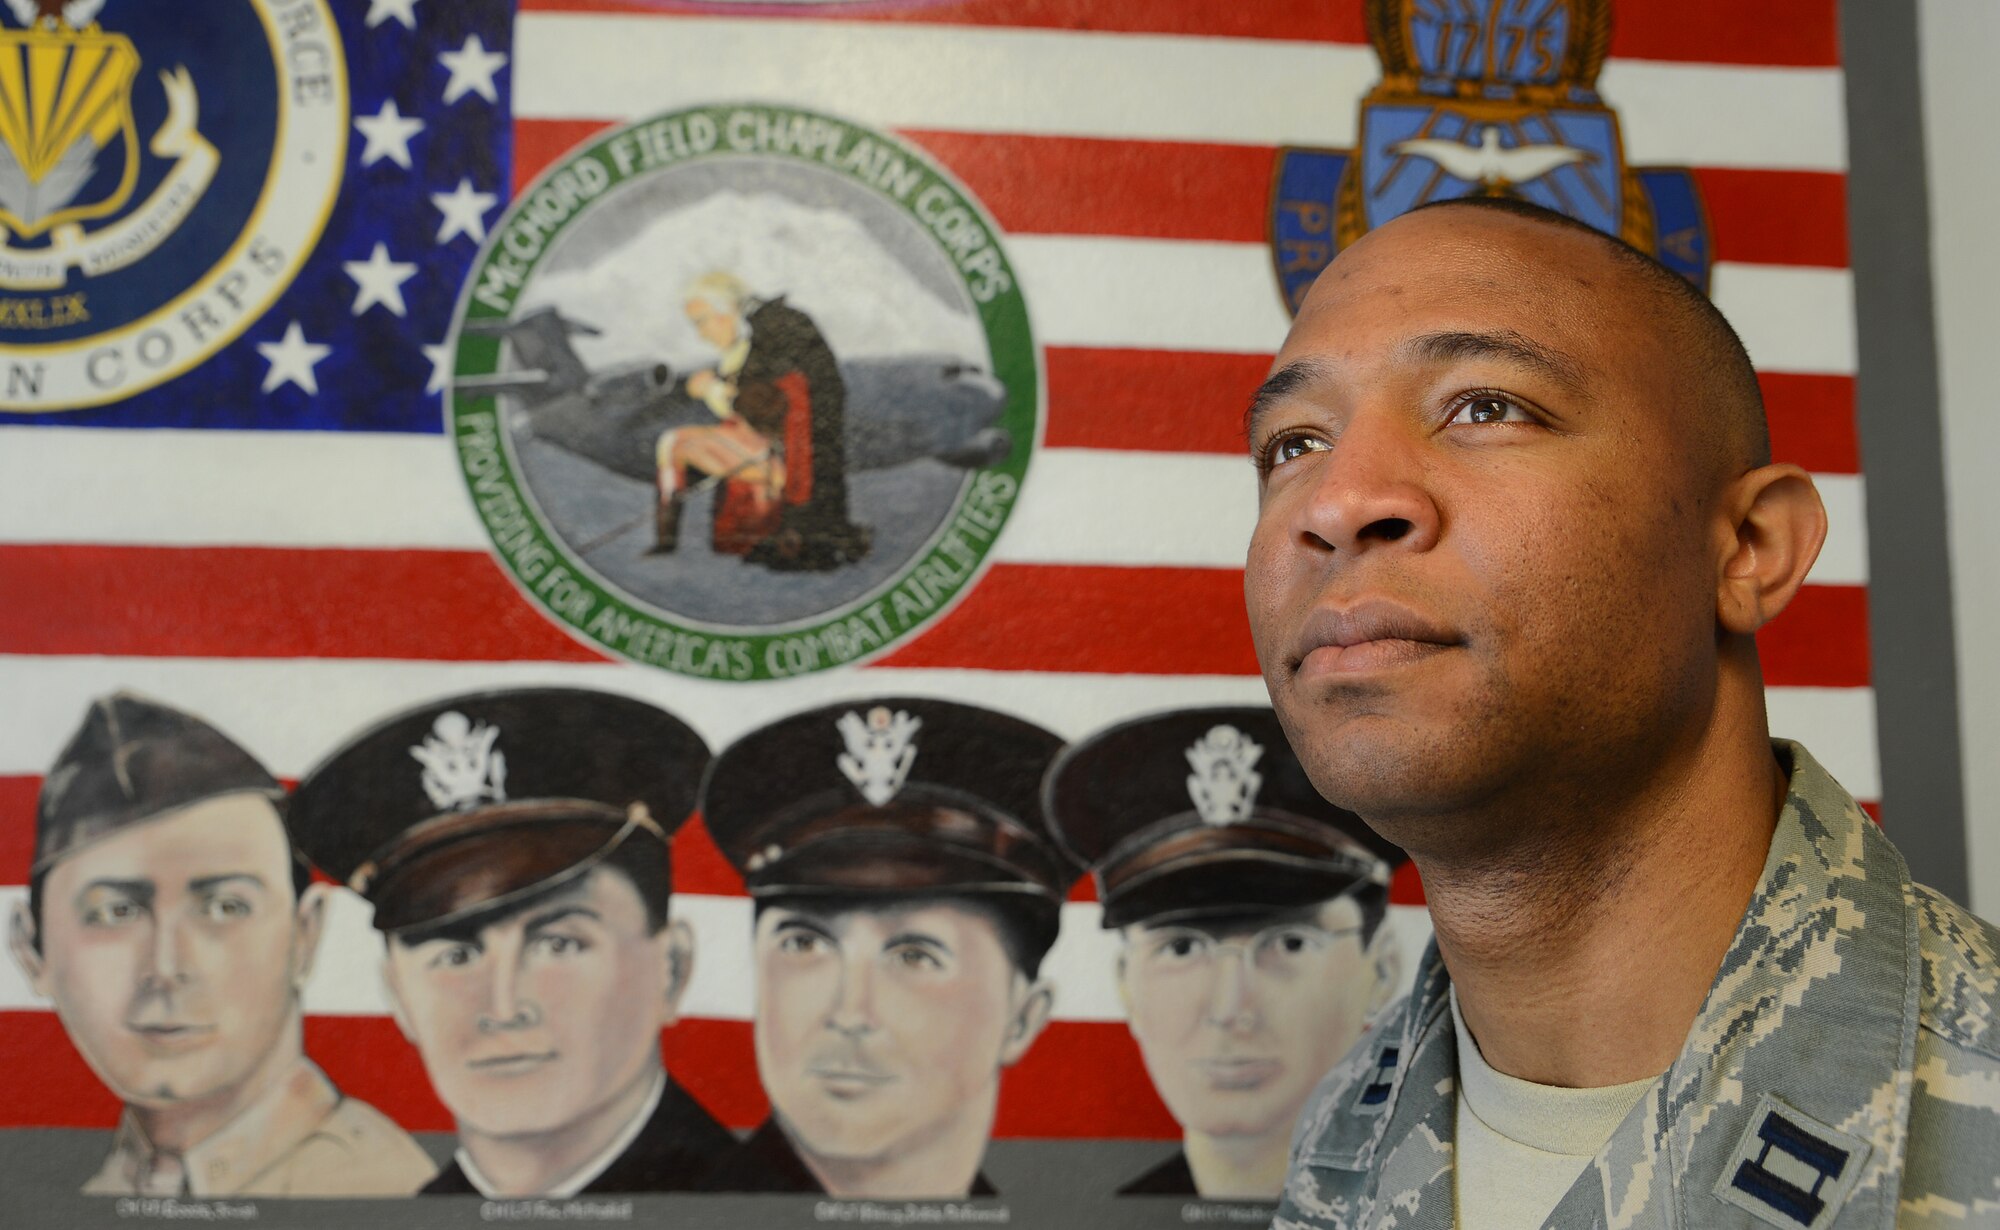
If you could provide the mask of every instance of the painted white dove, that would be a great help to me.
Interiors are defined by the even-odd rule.
[[[1486,126],[1481,130],[1480,143],[1477,147],[1456,141],[1434,138],[1421,138],[1402,141],[1391,147],[1392,153],[1423,158],[1435,162],[1449,174],[1459,179],[1486,184],[1518,185],[1536,179],[1561,166],[1589,159],[1592,155],[1586,151],[1559,144],[1522,145],[1511,149],[1502,149],[1496,127]]]

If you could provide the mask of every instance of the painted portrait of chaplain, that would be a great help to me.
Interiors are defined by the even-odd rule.
[[[682,503],[697,491],[718,483],[713,533],[715,549],[779,571],[828,571],[865,556],[872,535],[849,519],[845,453],[846,387],[834,354],[813,319],[780,296],[759,299],[735,275],[717,270],[696,278],[687,291],[685,311],[697,334],[720,354],[716,365],[689,374],[683,389],[715,414],[716,422],[668,430],[659,438],[655,554],[677,551]]]
[[[1122,935],[1118,975],[1127,1018],[1157,1092],[1183,1128],[1183,1150],[1119,1189],[1126,1195],[1171,1194],[1233,1200],[1275,1200],[1282,1189],[1292,1129],[1316,1083],[1361,1036],[1368,1020],[1400,990],[1400,960],[1386,919],[1388,873],[1400,854],[1313,790],[1268,707],[1182,710],[1143,718],[1098,733],[1066,750],[1047,778],[1047,808],[1061,840],[1096,876],[1104,926]]]
[[[754,898],[755,1053],[772,1114],[709,1184],[717,1191],[823,1192],[842,1197],[943,1198],[994,1192],[980,1170],[994,1123],[1003,1071],[1026,1054],[1049,1019],[1054,994],[1039,969],[1059,930],[1061,904],[1080,871],[1050,838],[1039,805],[1039,782],[1061,743],[1052,733],[990,710],[939,700],[881,699],[834,705],[784,719],[745,736],[718,756],[704,791],[703,819]]]
[[[692,930],[670,914],[669,836],[689,815],[709,753],[700,738],[677,718],[640,701],[589,691],[546,687],[445,698],[389,719],[344,745],[299,784],[290,816],[296,838],[318,864],[367,899],[386,942],[384,978],[394,1016],[458,1127],[457,1156],[423,1192],[513,1197],[687,1190],[696,1187],[735,1139],[663,1069],[661,1031],[674,1024],[695,960]]]
[[[243,748],[200,718],[146,698],[122,692],[96,700],[42,783],[28,902],[11,919],[11,948],[36,992],[48,998],[80,1055],[125,1108],[105,1162],[81,1187],[86,1195],[200,1198],[398,1196],[413,1193],[436,1169],[412,1137],[374,1108],[342,1093],[304,1054],[301,998],[321,937],[327,899],[286,836],[282,785]]]

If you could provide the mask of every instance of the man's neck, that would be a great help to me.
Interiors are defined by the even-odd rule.
[[[1536,814],[1472,817],[1464,821],[1527,836],[1502,856],[1440,863],[1417,858],[1437,938],[1468,1028],[1493,1069],[1531,1082],[1577,1088],[1609,1086],[1658,1075],[1677,1057],[1761,875],[1786,784],[1766,737],[1759,694],[1755,706],[1722,707],[1710,727],[1625,794],[1609,798],[1552,799]]]
[[[1287,1118],[1276,1131],[1258,1135],[1213,1136],[1190,1130],[1184,1135],[1184,1152],[1198,1192],[1205,1198],[1228,1200],[1274,1200],[1284,1187],[1292,1122]]]
[[[831,1196],[845,1197],[921,1199],[963,1196],[971,1191],[986,1149],[997,1104],[997,1085],[990,1087],[947,1124],[934,1126],[928,1131],[883,1154],[865,1158],[830,1157],[814,1154],[787,1129],[800,1158]]]
[[[489,1135],[461,1123],[459,1143],[495,1196],[520,1197],[547,1194],[577,1173],[607,1149],[641,1112],[664,1073],[656,1060],[618,1095],[580,1118],[551,1131],[517,1135]]]
[[[219,1132],[246,1110],[273,1093],[303,1058],[301,1020],[296,1003],[289,1021],[281,1031],[278,1042],[242,1081],[204,1097],[149,1107],[133,1104],[128,1108],[149,1145],[157,1152],[182,1156]]]

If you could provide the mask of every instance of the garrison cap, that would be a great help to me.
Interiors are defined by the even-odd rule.
[[[82,723],[44,779],[38,800],[36,842],[32,872],[38,874],[78,849],[122,829],[215,797],[242,792],[261,794],[280,807],[285,794],[282,785],[249,753],[204,720],[156,701],[125,691],[94,699]]]
[[[691,810],[709,754],[703,740],[680,719],[636,699],[582,689],[521,688],[462,695],[432,702],[388,719],[350,740],[301,780],[288,814],[294,841],[319,867],[368,899],[375,907],[374,926],[385,932],[460,920],[503,907],[595,866],[628,840],[666,843]]]
[[[1109,728],[1069,748],[1053,766],[1046,780],[1046,807],[1061,841],[1096,874],[1105,928],[1195,915],[1288,909],[1332,899],[1365,882],[1386,885],[1391,866],[1402,861],[1401,852],[1372,833],[1358,817],[1326,801],[1310,783],[1269,707],[1218,707],[1180,710],[1149,716]]]
[[[881,698],[835,704],[788,717],[747,734],[717,756],[702,790],[703,819],[723,855],[742,873],[753,898],[800,894],[921,895],[934,892],[1019,894],[1059,904],[1082,871],[1051,836],[1041,807],[1040,780],[1063,743],[1058,736],[1020,719],[968,704],[923,698]]]

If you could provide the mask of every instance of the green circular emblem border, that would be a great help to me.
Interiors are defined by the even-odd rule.
[[[697,678],[744,682],[791,678],[867,661],[937,619],[969,591],[987,564],[991,546],[1011,513],[1041,431],[1042,372],[1023,296],[993,220],[977,199],[926,153],[891,135],[815,110],[762,103],[722,103],[670,111],[611,129],[566,154],[517,196],[492,231],[461,290],[451,330],[452,362],[445,392],[445,423],[475,510],[501,563],[522,594],[578,639],[622,659]],[[466,334],[468,320],[506,320],[556,236],[621,184],[695,162],[748,156],[787,159],[840,174],[902,209],[937,245],[979,311],[994,375],[1008,392],[997,426],[1014,440],[1011,453],[993,466],[968,469],[959,497],[929,541],[887,582],[836,609],[781,628],[741,628],[665,618],[597,574],[549,529],[523,479],[492,394],[457,392],[458,377],[497,373],[501,338]],[[983,229],[986,243],[957,257],[930,223],[956,207],[966,209]],[[805,149],[732,144],[730,120],[748,116],[753,131],[809,134]],[[648,162],[639,162],[633,138],[644,131]],[[965,264],[977,262],[978,286]]]

